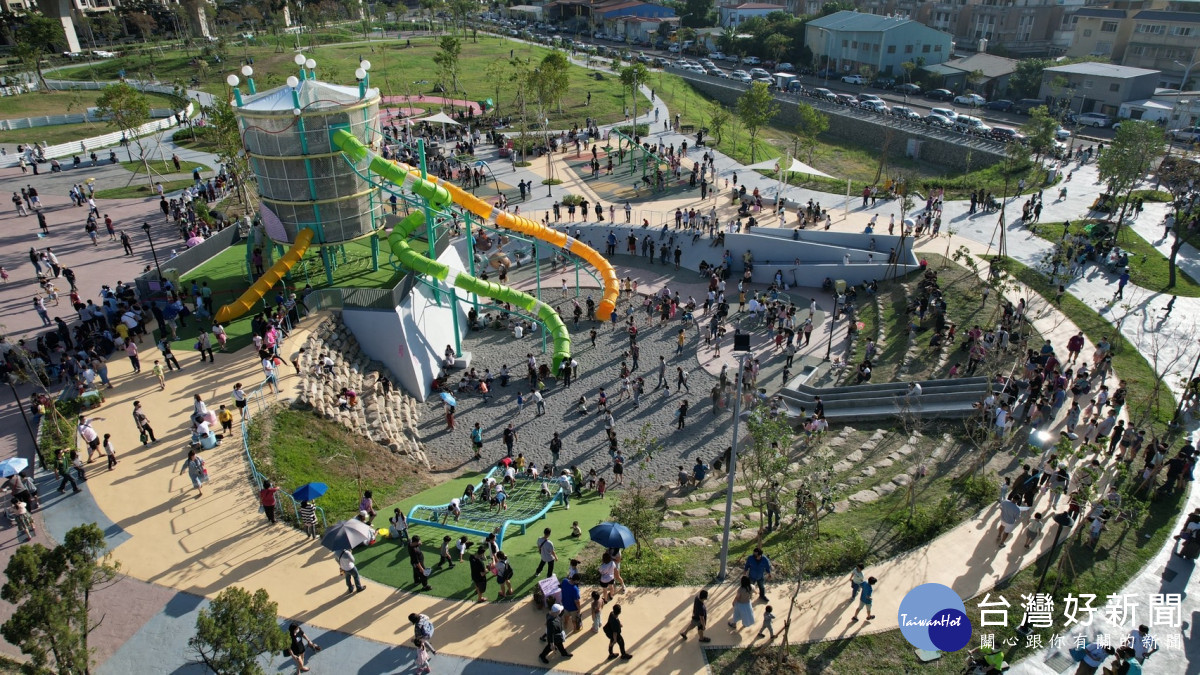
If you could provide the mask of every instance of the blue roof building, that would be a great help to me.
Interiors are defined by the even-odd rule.
[[[951,58],[953,44],[951,35],[902,17],[870,14],[847,11],[840,11],[809,22],[806,27],[806,44],[811,50],[818,68],[830,67],[840,74],[858,74],[865,68],[876,74],[896,76],[903,74],[902,63],[911,61],[919,66],[939,64]]]

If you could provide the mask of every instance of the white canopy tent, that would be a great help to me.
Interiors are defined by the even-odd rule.
[[[834,178],[834,177],[818,170],[794,158],[791,159],[790,165],[783,169],[784,158],[768,160],[746,167],[751,170],[758,169],[773,171],[777,171],[781,169],[786,172],[792,172],[828,178]]]
[[[438,113],[425,118],[421,118],[416,121],[418,121],[459,126],[460,124],[444,113]]]

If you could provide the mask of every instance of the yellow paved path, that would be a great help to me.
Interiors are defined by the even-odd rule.
[[[544,617],[527,602],[479,605],[416,595],[370,582],[366,591],[350,598],[330,553],[285,525],[269,526],[257,508],[238,434],[203,454],[212,477],[201,498],[179,472],[186,454],[193,394],[200,393],[211,408],[230,403],[233,383],[240,380],[251,390],[262,378],[252,350],[218,355],[216,364],[200,366],[194,353],[180,354],[186,369],[169,375],[167,392],[159,392],[148,367],[157,352],[148,341],[143,343],[144,373],[132,375],[128,360],[114,358],[110,371],[117,386],[97,415],[101,431],[112,433],[122,461],[114,472],[95,471],[88,483],[100,507],[133,537],[114,551],[125,572],[136,578],[211,597],[229,585],[266,589],[286,617],[388,643],[403,643],[411,634],[408,612],[428,613],[437,624],[438,649],[453,654],[536,666]],[[994,505],[922,548],[866,570],[878,578],[874,622],[850,624],[849,587],[842,578],[806,582],[798,599],[803,610],[790,633],[794,642],[830,639],[897,628],[896,611],[904,593],[918,584],[937,581],[953,587],[963,598],[977,595],[1034,560],[1051,539],[1043,536],[1032,552],[1015,545],[997,551],[992,542],[996,512]],[[618,600],[624,605],[625,636],[635,659],[626,663],[605,661],[606,639],[587,633],[570,637],[567,646],[578,654],[571,661],[553,661],[556,670],[691,673],[702,671],[705,662],[694,636],[685,644],[677,634],[687,623],[697,586],[660,589],[632,589]],[[756,629],[734,634],[723,625],[730,618],[733,586],[710,589],[710,646],[744,645],[753,640]],[[141,447],[131,417],[132,401],[140,398],[160,440],[156,445]],[[1035,320],[1040,330],[1061,345],[1076,329],[1054,312]],[[770,591],[779,617],[785,616],[788,588],[777,586]],[[284,397],[290,397],[296,378],[289,366],[280,369]],[[287,343],[293,348],[304,340],[303,327]]]

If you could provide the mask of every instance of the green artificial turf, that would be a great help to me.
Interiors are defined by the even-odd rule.
[[[533,576],[540,560],[536,542],[545,527],[550,528],[559,559],[554,572],[560,577],[566,572],[570,558],[580,552],[588,541],[588,529],[608,519],[610,508],[617,496],[609,493],[602,501],[593,490],[584,490],[584,498],[571,500],[570,510],[556,504],[545,517],[529,525],[523,535],[513,526],[505,534],[502,549],[508,556],[514,571],[512,586],[514,595],[525,598],[538,580]],[[356,552],[357,563],[365,578],[407,590],[415,590],[407,549],[400,540],[382,539],[373,546]],[[386,527],[395,507],[407,514],[414,505],[440,505],[460,496],[468,482],[477,482],[487,471],[468,473],[395,504],[380,508],[375,527]],[[454,599],[475,599],[468,560],[459,565],[455,551],[453,570],[446,567],[433,573],[430,580],[431,595]],[[410,536],[420,536],[427,566],[433,567],[439,560],[439,550],[443,536],[450,536],[454,545],[463,533],[415,524],[409,530]],[[496,599],[498,585],[492,576],[486,595],[491,601]],[[577,540],[570,537],[572,521],[578,521],[583,533]],[[483,542],[483,536],[468,535],[473,546]]]

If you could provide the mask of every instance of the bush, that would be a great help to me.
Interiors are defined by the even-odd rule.
[[[957,498],[948,495],[942,498],[932,510],[919,504],[909,517],[907,513],[901,512],[891,515],[888,520],[897,527],[897,536],[903,546],[914,547],[928,542],[958,522],[958,514],[960,507]]]
[[[834,538],[822,538],[812,545],[811,556],[806,574],[812,576],[840,574],[866,559],[869,549],[868,542],[863,538],[857,529],[852,529],[847,535]]]
[[[651,546],[643,546],[641,559],[635,558],[632,549],[625,551],[621,563],[621,575],[627,585],[654,587],[667,587],[682,584],[684,577],[684,566],[677,553]],[[600,560],[596,559],[586,563],[582,571],[583,583],[588,584],[598,584],[599,580],[598,568]]]
[[[562,205],[567,206],[579,206],[585,199],[579,195],[569,194],[564,196],[561,200]]]
[[[615,131],[630,137],[636,135],[640,138],[643,138],[649,134],[649,124],[637,124],[635,129],[632,125],[625,125],[615,128]]]
[[[40,433],[39,446],[50,451],[47,456],[51,456],[61,448],[77,448],[76,419],[84,408],[78,398],[68,400],[62,401],[55,401],[54,405],[60,416],[55,418],[48,410],[42,421]]]
[[[987,477],[974,475],[970,475],[961,480],[958,489],[960,496],[969,503],[975,505],[983,505],[989,503],[995,497],[995,483]]]
[[[1163,190],[1158,190],[1144,189],[1142,190],[1134,190],[1130,195],[1132,200],[1141,199],[1146,202],[1169,203],[1173,201],[1171,193]]]

